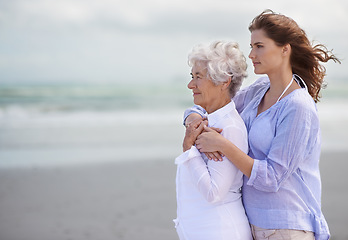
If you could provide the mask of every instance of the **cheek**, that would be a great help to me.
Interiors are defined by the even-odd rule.
[[[211,86],[209,89],[208,93],[207,93],[210,100],[212,100],[216,98],[218,97],[216,96],[221,96],[221,92],[220,88],[219,88],[215,86]]]

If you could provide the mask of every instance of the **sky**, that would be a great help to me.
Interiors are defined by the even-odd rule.
[[[345,66],[348,53],[348,0],[296,0],[290,1],[268,0],[259,1],[253,0],[237,1],[227,0],[136,0],[15,0],[0,0],[0,83],[100,82],[105,83],[134,83],[186,81],[190,79],[187,55],[194,45],[219,40],[237,41],[245,56],[249,54],[250,35],[248,25],[254,17],[266,9],[271,9],[276,12],[284,14],[294,19],[307,33],[309,39],[325,44],[329,49],[333,49],[336,56],[343,60],[341,65],[330,63],[326,65],[328,77],[334,80],[345,81],[348,76]],[[257,77],[253,74],[251,61],[247,58],[249,75],[249,79],[253,80]]]

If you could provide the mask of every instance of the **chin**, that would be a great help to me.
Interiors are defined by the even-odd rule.
[[[193,101],[195,105],[198,105],[204,108],[204,103],[201,101],[193,99],[195,100]]]
[[[254,69],[254,73],[257,74],[266,74],[262,71],[261,71]]]
[[[193,101],[195,105],[200,105],[201,107],[201,105],[200,101],[195,100]]]

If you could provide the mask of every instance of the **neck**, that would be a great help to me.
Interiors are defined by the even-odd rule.
[[[268,74],[268,76],[270,80],[270,87],[269,91],[270,93],[279,94],[284,90],[291,80],[293,76],[293,74],[290,66],[289,68],[283,71],[279,71],[276,73]]]
[[[229,103],[231,102],[231,98],[229,96],[227,97],[221,97],[219,96],[218,100],[213,102],[211,105],[207,106],[206,106],[205,110],[206,110],[208,114],[210,114],[223,107]]]

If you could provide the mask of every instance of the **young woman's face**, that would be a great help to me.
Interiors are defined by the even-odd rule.
[[[251,44],[250,42],[251,50],[249,56],[253,63],[254,69],[254,74],[271,74],[281,69],[284,62],[283,51],[283,47],[278,46],[274,41],[266,36],[265,31],[261,29],[259,30],[254,30],[251,34]]]
[[[197,105],[199,105],[209,112],[209,110],[211,107],[221,95],[220,87],[219,86],[214,84],[210,78],[207,73],[207,69],[205,68],[204,64],[197,64],[192,67],[191,73],[192,77],[192,78],[190,82],[188,84],[188,88],[192,90],[193,94],[194,102]]]

